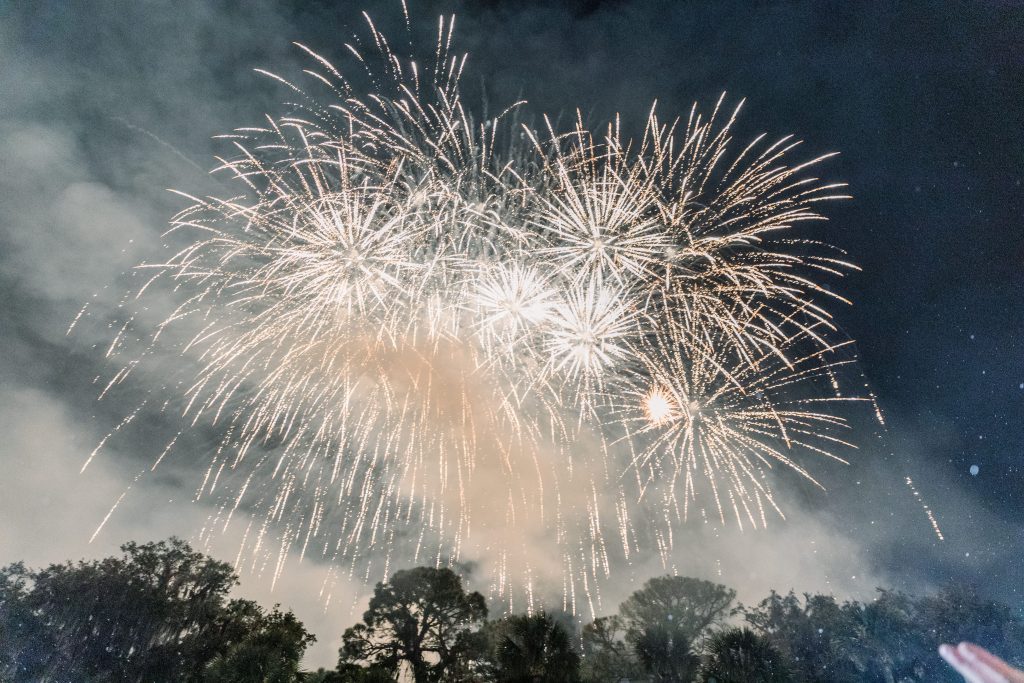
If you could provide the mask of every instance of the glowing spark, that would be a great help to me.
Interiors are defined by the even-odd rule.
[[[924,500],[912,481],[911,477],[907,476],[905,481],[915,498],[920,504],[928,519],[939,541],[944,541],[944,536],[933,512]]]
[[[668,422],[672,417],[674,412],[671,400],[664,392],[659,389],[653,389],[644,402],[648,418],[653,425],[662,425]]]

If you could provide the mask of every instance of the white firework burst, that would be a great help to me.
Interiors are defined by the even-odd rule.
[[[613,565],[605,531],[614,526],[626,555],[636,550],[637,526],[680,524],[695,501],[708,500],[719,518],[761,525],[778,505],[768,471],[780,467],[813,480],[802,459],[849,447],[836,403],[848,400],[838,386],[844,346],[827,306],[838,298],[822,280],[853,267],[823,244],[791,236],[798,223],[819,220],[818,203],[841,197],[838,184],[820,182],[807,171],[825,157],[789,166],[795,141],[755,142],[733,155],[730,130],[738,108],[722,123],[721,100],[706,119],[694,108],[687,120],[663,125],[653,113],[636,145],[613,123],[598,137],[580,119],[567,134],[517,125],[509,111],[479,123],[466,111],[457,86],[466,60],[449,54],[452,23],[442,19],[434,66],[424,69],[395,55],[371,23],[371,56],[351,48],[377,88],[362,98],[334,65],[306,48],[315,66],[307,71],[336,101],[325,101],[278,77],[301,98],[289,115],[229,136],[239,153],[221,164],[243,190],[238,197],[199,199],[174,219],[175,238],[189,241],[175,256],[154,267],[180,303],[112,384],[164,347],[180,355],[184,378],[175,384],[189,425],[210,424],[223,435],[199,493],[224,492],[220,522],[238,510],[266,516],[246,542],[258,552],[274,527],[280,528],[280,558],[297,545],[356,568],[357,558],[385,573],[393,560],[456,562],[468,557],[493,557],[498,594],[530,582],[555,555],[572,608]],[[658,499],[659,519],[628,501]],[[123,333],[111,344],[111,355],[129,351]]]

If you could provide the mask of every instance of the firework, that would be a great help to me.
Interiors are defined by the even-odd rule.
[[[245,540],[256,558],[276,528],[281,558],[294,548],[323,555],[356,571],[376,558],[382,575],[393,561],[457,562],[462,558],[492,558],[496,593],[507,594],[553,569],[562,573],[570,609],[612,570],[613,557],[640,552],[651,535],[664,554],[671,549],[671,531],[697,508],[720,519],[762,526],[770,512],[782,513],[766,472],[778,466],[814,482],[803,460],[850,448],[836,402],[857,400],[840,392],[840,367],[851,362],[827,309],[837,297],[820,280],[852,268],[834,248],[790,235],[797,222],[820,220],[817,204],[843,196],[840,185],[819,182],[808,170],[825,157],[794,165],[787,161],[797,142],[760,140],[734,152],[731,130],[738,108],[726,115],[721,99],[711,113],[663,123],[653,110],[638,142],[624,137],[617,122],[595,133],[580,118],[568,132],[522,125],[515,108],[476,122],[460,100],[459,81],[466,59],[449,53],[453,21],[441,20],[433,66],[425,69],[396,55],[370,22],[368,49],[349,48],[373,89],[363,97],[335,66],[310,50],[310,76],[325,98],[273,75],[300,98],[287,115],[227,136],[236,152],[218,167],[239,186],[237,197],[197,198],[175,218],[167,240],[182,245],[166,262],[142,266],[153,275],[139,296],[168,284],[179,304],[110,384],[122,382],[137,365],[171,350],[180,355],[186,378],[173,385],[187,425],[212,425],[222,436],[197,495],[222,497],[221,511],[209,528],[225,528],[239,508],[254,518]],[[120,335],[109,354],[130,353]]]

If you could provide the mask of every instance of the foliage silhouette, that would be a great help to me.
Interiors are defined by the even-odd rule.
[[[580,680],[580,656],[573,648],[570,633],[563,625],[544,612],[531,615],[510,615],[496,622],[490,630],[490,650],[495,671],[494,678],[501,683],[574,683]]]
[[[451,679],[462,674],[468,659],[478,651],[479,643],[473,636],[474,629],[487,617],[487,608],[483,596],[478,592],[466,593],[457,574],[446,568],[420,567],[396,572],[387,583],[378,583],[361,623],[347,629],[343,635],[340,665],[363,664],[378,667],[398,676],[403,665],[407,667],[416,683],[426,683]]]
[[[924,598],[880,589],[872,601],[839,601],[834,596],[772,592],[756,606],[729,610],[735,594],[730,588],[691,577],[653,577],[621,604],[620,614],[599,617],[576,632],[575,621],[545,613],[510,615],[488,623],[484,596],[467,590],[452,570],[421,567],[400,571],[376,587],[362,622],[345,631],[337,669],[301,672],[301,657],[314,638],[291,611],[265,610],[252,601],[228,598],[238,581],[230,566],[192,550],[186,543],[174,538],[159,543],[125,544],[119,557],[52,565],[35,571],[18,562],[0,569],[0,683],[48,682],[57,683],[170,683],[382,683],[406,677],[421,683],[474,681],[500,683],[603,683],[672,681],[682,683],[873,683],[960,682],[961,678],[935,655],[938,643],[970,640],[998,653],[1016,667],[1024,663],[1024,626],[1018,612],[965,586],[949,586]],[[742,627],[725,625],[730,617]]]
[[[732,628],[720,632],[711,637],[707,645],[706,657],[701,669],[699,680],[703,683],[789,683],[791,679],[787,665],[781,653],[770,641],[767,637],[760,635],[748,628]]]
[[[0,570],[0,680],[25,681],[143,681],[147,683],[240,680],[222,677],[219,661],[242,662],[242,658],[266,671],[269,677],[245,679],[277,683],[296,671],[305,648],[314,639],[291,614],[275,610],[268,615],[254,602],[228,599],[227,594],[238,582],[230,566],[193,551],[187,543],[174,538],[156,543],[122,545],[122,556],[87,562],[56,564],[34,572],[18,562]]]

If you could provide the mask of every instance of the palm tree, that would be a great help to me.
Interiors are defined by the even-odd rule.
[[[502,683],[574,683],[579,680],[580,657],[571,646],[570,635],[566,628],[544,612],[531,615],[511,615],[496,623],[492,631],[492,648],[497,680]]]
[[[705,683],[785,683],[792,680],[782,654],[768,639],[745,627],[725,630],[714,635],[708,643],[706,660],[702,667],[699,680]]]

